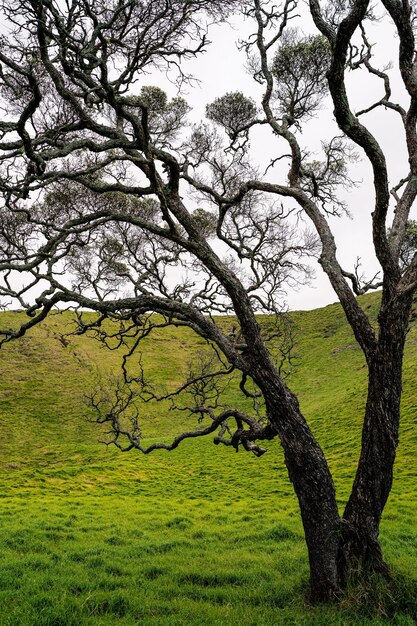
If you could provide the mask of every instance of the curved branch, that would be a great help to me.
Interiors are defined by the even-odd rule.
[[[399,269],[392,256],[386,233],[386,218],[389,205],[389,190],[387,168],[384,154],[380,146],[375,138],[366,127],[361,124],[351,111],[345,85],[344,77],[349,45],[354,32],[364,19],[369,5],[369,0],[356,0],[352,5],[351,11],[340,24],[335,38],[331,33],[332,59],[328,75],[329,87],[333,102],[335,116],[339,126],[345,134],[364,150],[371,164],[374,176],[375,204],[373,215],[373,238],[377,257],[384,271],[384,276],[388,283],[398,281],[400,276]],[[318,2],[310,0],[310,6],[316,25],[324,35],[330,36],[329,29],[325,27],[323,19],[317,9]]]

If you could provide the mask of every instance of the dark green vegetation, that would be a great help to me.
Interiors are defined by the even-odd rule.
[[[384,624],[412,625],[417,622],[417,524],[415,520],[417,463],[417,378],[416,374],[417,328],[413,321],[408,335],[404,374],[403,417],[393,491],[383,517],[382,540],[385,556],[393,571],[397,587],[389,590],[382,582],[350,592],[339,606],[310,607],[304,599],[308,580],[308,564],[297,502],[285,472],[280,445],[272,441],[269,452],[260,458],[214,445],[208,440],[187,441],[173,453],[160,452],[146,457],[133,453],[125,454],[98,444],[98,426],[88,423],[84,395],[93,385],[97,372],[116,372],[119,354],[103,349],[98,342],[74,336],[60,342],[70,318],[67,314],[54,316],[20,340],[4,346],[0,352],[1,445],[0,532],[0,626],[39,626],[165,624],[273,625],[288,624]],[[302,409],[324,449],[334,475],[341,509],[349,492],[358,455],[367,371],[361,354],[337,304],[312,312],[295,313],[300,364],[291,376],[290,385],[299,395]],[[171,329],[148,341],[147,360],[161,380],[174,380],[196,346],[185,332]],[[170,436],[182,430],[177,422],[186,416],[165,415],[149,417],[149,442],[160,427]],[[378,293],[364,299],[368,313],[375,314]],[[2,327],[10,314],[2,313]]]

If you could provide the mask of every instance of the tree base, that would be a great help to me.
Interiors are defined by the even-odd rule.
[[[369,595],[376,595],[372,592],[385,589],[389,596],[388,588],[391,588],[392,578],[390,570],[383,558],[381,547],[379,541],[363,531],[358,531],[346,522],[344,522],[340,540],[336,570],[336,576],[324,578],[316,575],[320,569],[315,569],[311,572],[309,600],[312,604],[342,602],[353,594],[364,599]]]
[[[364,529],[359,530],[344,521],[338,557],[338,568],[341,587],[344,588],[351,583],[356,583],[376,575],[380,576],[387,580],[391,580],[391,574],[388,566],[384,560],[379,540]]]

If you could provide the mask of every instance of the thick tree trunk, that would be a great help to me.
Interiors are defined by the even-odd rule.
[[[311,597],[313,601],[326,600],[336,595],[339,589],[338,554],[340,520],[336,502],[334,484],[323,452],[305,423],[296,403],[290,419],[281,422],[279,435],[284,452],[288,473],[298,499],[309,556]]]
[[[387,573],[379,541],[379,529],[382,513],[391,489],[399,426],[402,385],[402,363],[412,297],[408,296],[400,298],[388,288],[384,292],[379,318],[379,337],[367,354],[369,373],[368,395],[362,437],[362,448],[352,492],[341,521],[338,511],[333,480],[323,453],[302,415],[297,399],[279,377],[262,343],[252,339],[252,327],[245,334],[247,345],[252,347],[245,354],[250,374],[263,393],[270,422],[280,438],[289,475],[299,502],[309,557],[312,601],[326,600],[336,596],[353,573],[364,573],[369,570]],[[242,329],[247,330],[241,319]]]
[[[263,391],[267,406],[267,410],[271,423],[278,433],[284,453],[288,473],[299,502],[309,556],[311,597],[313,601],[327,600],[335,596],[339,590],[338,558],[340,533],[340,519],[337,507],[334,484],[323,452],[312,434],[301,413],[297,399],[279,378],[263,368],[261,374],[256,381]]]
[[[370,572],[388,573],[379,542],[379,529],[382,513],[392,487],[393,469],[398,439],[402,385],[402,363],[411,302],[411,297],[404,300],[395,299],[383,302],[379,319],[380,332],[375,351],[368,357],[369,375],[368,395],[362,437],[362,448],[352,492],[341,521],[338,513],[333,481],[321,448],[314,438],[302,415],[296,398],[277,377],[266,361],[261,367],[259,356],[253,368],[254,379],[264,394],[269,418],[280,438],[289,475],[299,502],[309,556],[311,593],[313,601],[327,600],[335,596],[352,576],[360,576]]]
[[[342,581],[367,571],[376,571],[388,575],[388,568],[384,562],[379,541],[379,528],[382,514],[392,486],[394,464],[398,439],[402,385],[402,365],[405,340],[411,303],[411,297],[404,301],[396,301],[382,305],[380,316],[380,335],[375,353],[369,360],[369,374],[368,395],[362,437],[362,448],[352,492],[343,515],[339,566]]]

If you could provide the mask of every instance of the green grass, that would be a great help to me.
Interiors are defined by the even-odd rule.
[[[103,350],[97,342],[73,336],[65,348],[57,339],[70,321],[68,315],[57,315],[19,341],[0,349],[0,626],[211,625],[363,625],[394,624],[405,626],[417,623],[416,424],[417,395],[415,369],[417,346],[417,328],[413,325],[409,332],[404,373],[403,419],[393,492],[383,519],[381,537],[385,554],[395,576],[397,589],[387,589],[383,582],[355,590],[338,606],[309,606],[306,598],[308,563],[296,498],[287,477],[280,446],[271,441],[268,453],[259,458],[213,445],[210,440],[187,441],[172,453],[159,452],[146,457],[134,453],[124,454],[96,443],[103,434],[85,419],[90,414],[83,397],[93,386],[97,372],[116,372],[121,355]],[[297,349],[301,359],[288,384],[300,395],[301,406],[326,453],[335,478],[341,508],[348,496],[358,454],[367,375],[362,356],[345,322],[340,307],[333,305],[320,310],[293,314],[298,331]],[[193,344],[190,333],[171,329],[147,342],[146,361],[154,376],[168,385],[184,372],[189,353],[204,346]],[[149,414],[147,421],[150,442],[162,427],[168,440],[185,420],[171,413]],[[375,319],[378,293],[363,299],[368,311]],[[2,313],[1,326],[12,325],[17,314]]]

